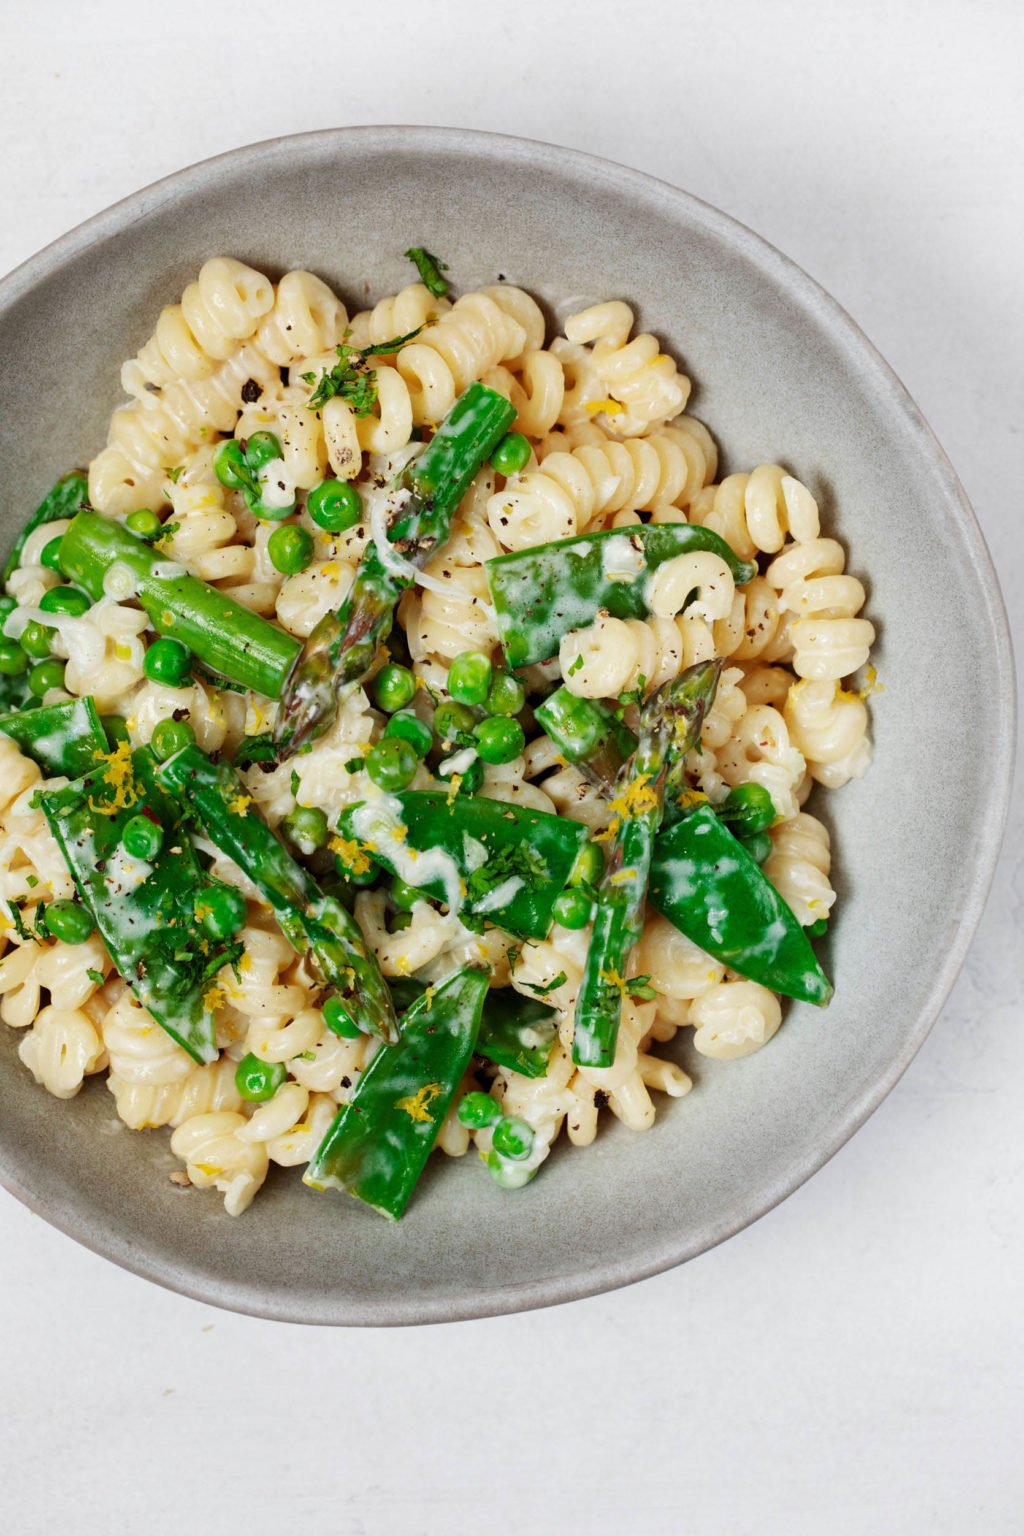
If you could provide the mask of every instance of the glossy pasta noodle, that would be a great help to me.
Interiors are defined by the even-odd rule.
[[[68,597],[58,547],[75,515],[39,523],[24,541],[4,599],[4,710],[90,699],[114,731],[102,760],[172,738],[238,764],[242,808],[277,830],[289,852],[326,886],[340,878],[361,952],[398,996],[409,985],[429,1000],[453,974],[487,974],[492,993],[537,1020],[516,1035],[531,1067],[480,1048],[460,1072],[431,1136],[451,1158],[475,1149],[507,1188],[529,1182],[562,1133],[578,1148],[593,1143],[605,1110],[634,1132],[649,1129],[660,1106],[694,1088],[674,1048],[682,1034],[700,1058],[736,1059],[766,1046],[784,1020],[777,992],[706,952],[651,904],[626,966],[612,1055],[601,1067],[578,1062],[574,1044],[604,857],[627,810],[543,728],[536,709],[559,687],[582,708],[612,709],[636,731],[644,701],[703,663],[722,664],[716,692],[681,769],[687,804],[722,810],[761,794],[772,824],[745,843],[798,925],[818,933],[834,914],[831,840],[817,802],[869,768],[868,686],[857,687],[874,635],[861,586],[805,483],[775,463],[718,478],[718,449],[708,427],[687,412],[691,381],[618,298],[578,309],[553,336],[532,296],[503,282],[455,297],[430,275],[356,313],[316,274],[294,270],[276,282],[236,258],[215,257],[157,318],[152,334],[121,370],[126,396],[88,470],[88,504],[103,518],[155,546],[165,574],[184,573],[303,644],[352,592],[368,550],[381,556],[381,516],[397,516],[390,489],[476,383],[509,403],[515,430],[473,474],[442,542],[404,584],[390,646],[345,692],[329,728],[284,762],[260,760],[254,748],[283,722],[275,694],[233,685],[178,646],[132,574],[116,566],[92,595]],[[224,964],[209,977],[210,1050],[189,1053],[136,997],[76,895],[76,882],[41,807],[68,779],[0,729],[0,1018],[19,1034],[18,1057],[46,1091],[68,1099],[101,1073],[123,1124],[168,1135],[185,1184],[218,1190],[230,1215],[246,1210],[274,1166],[308,1165],[365,1079],[367,1096],[393,1046],[344,1024],[321,966],[281,929],[260,883],[198,825],[189,832],[202,876],[236,918]],[[396,852],[400,878],[366,858],[345,817],[395,790],[381,780],[380,761],[405,763],[402,789],[474,794],[513,812],[585,827],[589,852],[554,905],[547,932],[527,937],[418,888]],[[597,612],[560,635],[555,654],[508,675],[487,562],[562,540],[675,525],[708,532],[650,574],[641,608]],[[440,1082],[400,1101],[419,1124]]]

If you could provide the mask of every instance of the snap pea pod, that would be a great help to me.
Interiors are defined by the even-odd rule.
[[[589,834],[586,826],[565,818],[476,795],[451,797],[437,792],[411,791],[346,808],[339,824],[344,837],[353,839],[392,874],[468,916],[484,917],[509,932],[528,939],[544,938],[552,925],[554,904],[569,878]]]
[[[169,820],[174,809],[152,782],[153,759],[145,749],[133,755],[125,742],[73,783],[41,796],[42,809],[79,891],[120,974],[160,1026],[198,1063],[213,1061],[217,1054],[212,1007],[218,1003],[211,979],[232,954],[222,946],[214,948],[196,932],[194,908],[206,882],[188,837]],[[149,862],[128,856],[122,845],[127,821],[147,810],[163,822],[166,833],[162,850]]]
[[[397,1039],[397,1023],[388,988],[354,918],[338,900],[323,893],[311,875],[294,860],[253,805],[242,781],[230,764],[214,762],[195,745],[190,745],[162,764],[158,771],[159,781],[195,815],[212,841],[234,860],[266,897],[283,932],[299,953],[310,952],[325,981],[337,988],[339,999],[354,1026],[388,1041]]]
[[[598,701],[574,696],[567,687],[562,686],[535,708],[535,718],[568,761],[581,769],[591,781],[600,787],[610,789],[623,763],[636,748],[637,738],[625,725],[616,719],[610,710]]]
[[[82,472],[75,470],[61,477],[26,522],[18,536],[3,568],[3,582],[7,582],[18,567],[24,546],[30,535],[39,527],[50,522],[73,517],[86,505],[88,492],[87,476]]]
[[[646,893],[655,840],[662,822],[666,775],[699,739],[704,716],[714,697],[722,663],[715,661],[696,664],[653,694],[641,710],[639,745],[620,775],[619,792],[610,805],[619,818],[610,858],[600,885],[592,934],[574,1018],[573,1059],[577,1065],[601,1068],[612,1066],[627,981],[623,974],[630,951],[642,933]]]
[[[283,756],[324,732],[334,718],[341,689],[362,679],[375,661],[380,646],[389,634],[398,598],[447,539],[452,515],[475,477],[515,418],[515,409],[501,395],[476,382],[461,395],[425,449],[400,475],[395,487],[395,509],[384,537],[376,531],[362,558],[352,585],[339,611],[327,614],[314,628],[288,681],[275,729],[275,743]]]
[[[592,533],[502,555],[485,563],[501,641],[508,663],[513,668],[547,660],[558,653],[559,641],[568,631],[591,624],[601,611],[621,619],[644,618],[649,612],[645,595],[650,575],[664,562],[691,551],[710,551],[720,556],[730,568],[737,586],[753,578],[757,565],[741,562],[724,540],[711,530],[697,525],[666,523]]]
[[[62,538],[60,558],[63,571],[96,601],[104,596],[107,577],[114,566],[125,568],[138,600],[157,631],[179,640],[212,672],[272,699],[278,697],[301,648],[296,639],[161,555],[121,525],[88,510],[79,512]]]
[[[760,869],[753,857],[707,804],[687,814],[657,839],[651,869],[649,898],[658,911],[696,945],[735,972],[787,996],[825,1007],[834,992],[794,914]]]
[[[557,1012],[537,999],[528,999],[509,987],[497,988],[491,987],[486,995],[475,1051],[476,1055],[532,1079],[545,1076],[557,1032]],[[426,992],[426,985],[411,978],[388,981],[396,1007],[401,1013]]]
[[[340,1110],[305,1172],[304,1182],[314,1189],[343,1188],[382,1214],[397,1220],[405,1209],[474,1051],[489,980],[484,972],[466,966],[430,989],[404,1014],[400,1043],[381,1047],[360,1079],[350,1102]]]
[[[97,760],[108,752],[107,738],[93,699],[89,696],[59,704],[11,713],[0,717],[0,730],[14,741],[24,754],[34,759],[48,774],[77,779],[96,767]]]

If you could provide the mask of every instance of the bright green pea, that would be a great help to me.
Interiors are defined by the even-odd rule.
[[[494,1124],[502,1118],[502,1110],[496,1100],[489,1094],[479,1091],[473,1091],[466,1094],[460,1102],[457,1111],[457,1117],[460,1123],[471,1129],[480,1129]]]
[[[367,868],[357,872],[346,864],[341,854],[335,854],[335,867],[337,872],[350,886],[365,887],[372,885],[378,878],[380,874],[380,866],[368,855],[363,855],[367,862]]]
[[[170,637],[160,637],[149,645],[144,656],[143,669],[148,679],[173,687],[183,687],[191,675],[192,653],[180,642]]]
[[[257,472],[272,461],[283,457],[283,450],[279,439],[270,431],[262,430],[253,434],[247,439],[244,452],[244,462],[252,472]]]
[[[92,916],[84,906],[72,900],[53,901],[46,909],[45,914],[46,927],[54,938],[69,944],[80,944],[86,941],[94,931],[94,922]]]
[[[164,837],[164,829],[147,815],[141,814],[129,819],[124,828],[122,842],[126,852],[131,856],[147,862],[156,858],[162,848]]]
[[[28,688],[40,700],[50,690],[63,688],[65,672],[65,662],[54,657],[47,660],[38,662],[31,670],[28,679]]]
[[[397,738],[384,739],[378,742],[366,759],[366,770],[372,782],[387,793],[393,793],[406,789],[415,776],[419,762],[415,752],[409,743]]]
[[[391,915],[388,921],[389,925],[389,931],[393,933],[402,932],[411,927],[413,919],[410,912],[399,911]]]
[[[555,922],[570,930],[579,930],[586,926],[591,920],[593,913],[593,902],[583,889],[569,888],[562,891],[555,901],[552,909]]]
[[[389,894],[392,902],[400,911],[409,912],[417,902],[427,899],[423,892],[413,887],[398,877],[394,877],[389,888]]]
[[[434,730],[442,743],[454,741],[461,735],[469,735],[473,730],[476,723],[476,717],[472,710],[462,704],[445,701],[434,712]]]
[[[271,1099],[284,1082],[287,1075],[287,1069],[284,1063],[267,1062],[252,1053],[247,1053],[238,1064],[235,1075],[235,1082],[239,1095],[248,1102],[262,1103]]]
[[[493,1132],[492,1143],[494,1150],[502,1156],[513,1161],[522,1161],[529,1157],[534,1144],[534,1132],[528,1123],[516,1117],[503,1117],[496,1124]]]
[[[721,819],[732,826],[739,836],[766,830],[776,819],[776,810],[769,793],[762,785],[755,783],[745,783],[731,789],[724,802],[717,809]]]
[[[298,806],[285,817],[282,824],[285,832],[292,843],[296,845],[301,853],[308,857],[327,844],[329,832],[327,817],[320,808]]]
[[[458,773],[459,783],[458,794],[463,795],[475,794],[482,786],[484,775],[484,767],[478,755],[467,766]],[[449,782],[455,775],[451,769],[438,769],[438,776],[442,782]]]
[[[218,883],[205,888],[195,899],[195,915],[203,930],[209,937],[219,941],[233,938],[245,923],[247,915],[247,902],[242,892],[229,885]]]
[[[50,540],[44,547],[40,556],[41,565],[62,575],[62,568],[60,564],[60,552],[62,540],[62,535]]]
[[[488,656],[478,651],[465,651],[452,661],[447,680],[447,689],[452,699],[464,705],[482,705],[487,697],[492,677],[492,664]]]
[[[588,842],[583,847],[577,859],[569,878],[571,885],[586,884],[592,886],[598,886],[605,871],[605,861],[600,847],[595,842]]]
[[[268,540],[267,549],[271,562],[278,571],[286,575],[295,575],[306,569],[313,558],[314,548],[312,535],[304,528],[296,525],[276,528]]]
[[[490,716],[515,716],[524,708],[526,700],[525,688],[518,678],[507,672],[497,670],[494,674],[485,702],[485,709]]]
[[[356,488],[346,481],[327,479],[308,492],[306,506],[310,517],[317,526],[329,532],[342,532],[356,525],[362,519],[362,501]]]
[[[744,835],[741,840],[746,850],[757,863],[762,864],[771,854],[773,850],[772,840],[766,831],[758,831],[748,835]]]
[[[125,718],[119,715],[112,714],[101,716],[101,722],[110,745],[113,750],[120,742],[130,742],[130,736]]]
[[[240,442],[232,438],[221,443],[215,452],[213,462],[214,471],[221,484],[230,489],[243,489],[252,485],[252,475]]]
[[[493,717],[481,721],[474,730],[478,753],[484,762],[494,765],[510,763],[525,749],[525,735],[522,727],[516,719],[504,717]]]
[[[20,645],[27,655],[36,660],[43,659],[51,654],[54,630],[35,621],[31,621],[25,628],[20,639]]]
[[[362,1033],[343,1002],[337,995],[331,995],[323,1003],[322,1012],[326,1027],[338,1037],[354,1039],[359,1037]]]
[[[373,701],[385,713],[393,713],[402,709],[412,701],[416,692],[416,679],[409,669],[394,663],[388,663],[377,673],[371,685],[371,693]]]
[[[195,741],[195,733],[188,721],[166,718],[157,724],[153,731],[150,744],[155,756],[163,762]]]
[[[71,586],[63,585],[49,589],[40,597],[39,608],[45,612],[79,617],[91,607],[91,601],[85,592]]]
[[[14,610],[17,606],[16,599],[8,594],[2,594],[0,597],[0,629]]]
[[[819,937],[825,934],[828,928],[828,918],[822,917],[806,927],[804,931],[810,937]]]
[[[499,442],[491,456],[490,463],[496,472],[506,477],[519,473],[528,463],[532,449],[527,438],[519,432],[510,432]]]
[[[28,656],[20,644],[12,639],[0,636],[0,675],[9,676],[18,676],[24,673],[28,665]]]
[[[411,711],[402,711],[393,715],[387,722],[384,732],[384,738],[397,738],[407,741],[421,759],[426,757],[433,744],[433,734],[428,726]]]
[[[144,507],[133,512],[126,518],[126,527],[138,537],[146,541],[152,540],[160,533],[162,525],[160,520],[156,513]]]

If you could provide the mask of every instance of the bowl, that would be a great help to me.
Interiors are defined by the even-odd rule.
[[[505,276],[560,310],[601,297],[626,297],[695,379],[692,408],[720,438],[727,472],[778,459],[808,482],[869,591],[867,611],[880,632],[874,659],[883,688],[872,701],[876,759],[869,775],[826,800],[835,843],[839,912],[825,950],[838,992],[827,1014],[795,1004],[770,1047],[739,1063],[697,1059],[695,1091],[683,1102],[666,1102],[647,1135],[609,1126],[585,1152],[560,1144],[535,1183],[516,1195],[498,1190],[472,1159],[433,1158],[405,1220],[392,1226],[352,1201],[305,1191],[294,1170],[279,1170],[244,1218],[228,1218],[217,1198],[175,1187],[167,1133],[120,1129],[101,1078],[68,1105],[51,1101],[16,1060],[17,1033],[0,1029],[0,1179],[18,1198],[71,1236],[133,1271],[208,1302],[272,1318],[333,1325],[428,1322],[494,1314],[569,1300],[650,1276],[700,1253],[764,1214],[830,1158],[889,1092],[923,1041],[954,981],[983,907],[1007,806],[1013,746],[1012,659],[996,577],[973,515],[949,462],[901,384],[846,313],[804,273],[748,229],[689,195],[631,170],[549,145],[451,129],[348,128],[269,141],[189,168],[128,198],[39,253],[0,283],[0,427],[5,475],[3,544],[62,468],[86,462],[102,445],[123,358],[134,353],[207,256],[228,252],[275,276],[292,266],[317,270],[357,307],[410,281],[404,249],[420,242],[442,254],[462,291]]]

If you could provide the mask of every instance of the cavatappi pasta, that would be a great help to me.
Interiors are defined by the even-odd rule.
[[[593,1143],[605,1108],[632,1131],[648,1130],[660,1104],[694,1086],[666,1047],[682,1030],[698,1055],[727,1061],[760,1050],[780,1028],[783,1004],[750,959],[703,950],[657,889],[658,849],[618,966],[589,974],[621,840],[646,814],[673,837],[696,811],[738,844],[747,878],[771,882],[795,930],[821,932],[834,910],[829,830],[805,802],[864,774],[870,762],[866,687],[856,685],[874,637],[862,587],[806,485],[776,463],[718,477],[718,449],[706,425],[687,413],[690,379],[618,299],[571,312],[553,337],[534,298],[504,281],[454,298],[428,253],[416,255],[423,279],[355,314],[316,274],[296,270],[275,281],[232,257],[210,259],[121,372],[126,396],[76,495],[69,476],[20,544],[3,603],[0,747],[0,1018],[19,1034],[17,1055],[45,1090],[68,1099],[100,1073],[126,1127],[167,1131],[186,1184],[218,1190],[230,1215],[246,1210],[274,1165],[323,1167],[344,1106],[371,1095],[401,1043],[361,1026],[305,915],[290,925],[268,895],[268,877],[202,811],[164,827],[140,787],[139,751],[155,766],[195,749],[211,773],[238,774],[224,814],[259,819],[334,908],[335,931],[397,1011],[432,1009],[454,976],[487,977],[479,1031],[451,1083],[430,1080],[395,1102],[414,1132],[453,1158],[475,1149],[505,1187],[527,1183],[563,1132],[575,1148]],[[140,986],[57,831],[54,810],[91,771],[107,799],[80,812],[97,826],[137,805],[114,855],[120,901],[158,877],[165,851],[187,844],[204,977],[190,1004],[194,1034],[168,1023],[186,1004]],[[395,583],[396,626],[297,749],[287,730],[298,675],[337,610],[348,615],[372,562]],[[513,425],[466,479],[444,532],[419,554],[396,539],[433,441],[480,386]],[[414,843],[403,795],[441,795],[449,809],[473,802],[528,828],[554,827],[571,853],[553,895],[549,863],[513,847],[488,883],[490,851],[467,833],[458,857]],[[560,541],[603,552],[598,596],[555,632],[537,640],[535,620],[503,605],[494,570]],[[703,668],[712,680],[691,740],[638,771],[660,727],[655,709]],[[592,754],[568,751],[547,706],[555,695],[618,743],[618,778],[602,782]],[[272,684],[234,679],[223,649],[241,612],[279,649]],[[70,767],[73,742],[33,724],[91,700],[95,768]],[[69,552],[91,507],[93,539],[134,538],[142,566],[118,551],[94,583]],[[174,594],[191,578],[196,605],[222,603],[219,642],[183,644]],[[581,1057],[580,1023],[596,986],[616,993],[609,1052]],[[542,929],[502,924],[525,892],[548,904]],[[501,1048],[487,1011],[496,999],[520,1054]],[[616,593],[648,558],[640,598],[619,603]],[[396,840],[381,852],[359,807]],[[647,536],[676,538],[655,568]],[[518,661],[512,648],[531,639],[541,649]]]

